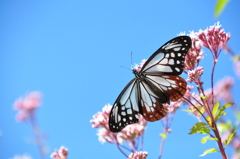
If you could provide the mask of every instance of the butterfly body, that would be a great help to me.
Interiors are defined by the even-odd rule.
[[[128,83],[118,97],[114,104],[109,117],[109,125],[110,131],[115,132],[119,132],[127,125],[139,122],[138,121],[138,114],[141,114],[145,120],[150,121],[156,121],[166,116],[168,110],[161,104],[168,103],[171,101],[175,101],[181,98],[184,94],[186,90],[186,81],[178,75],[182,73],[184,65],[185,56],[191,46],[191,41],[190,37],[186,36],[180,36],[171,40],[158,49],[149,59],[145,62],[140,71],[133,69],[133,71],[135,78]]]

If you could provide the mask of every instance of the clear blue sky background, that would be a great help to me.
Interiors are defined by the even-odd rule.
[[[150,1],[134,0],[113,1],[107,0],[100,1],[88,0],[54,0],[50,1],[0,0],[0,96],[0,128],[2,135],[0,139],[0,159],[7,159],[17,154],[29,153],[34,159],[39,159],[37,147],[25,142],[33,137],[29,125],[22,123],[16,123],[15,118],[16,113],[11,106],[17,97],[23,96],[27,92],[36,90],[41,91],[44,95],[42,107],[37,110],[38,121],[43,132],[47,134],[48,138],[46,143],[49,148],[49,153],[63,145],[69,148],[69,159],[124,158],[114,145],[106,143],[102,145],[96,135],[97,130],[92,128],[90,122],[92,115],[101,110],[104,105],[108,103],[113,104],[122,89],[134,76],[130,71],[119,66],[131,67],[130,53],[133,52],[133,63],[140,63],[142,59],[147,58],[164,43],[174,37],[178,32],[203,29],[220,21],[226,31],[231,33],[230,45],[235,52],[239,52],[240,22],[240,16],[239,11],[240,1],[232,0],[218,19],[213,18],[213,13],[215,1],[169,0],[154,0]],[[182,159],[196,159],[207,148],[216,147],[216,143],[211,141],[204,145],[200,143],[201,135],[187,135],[192,125],[197,122],[195,118],[182,111],[177,111],[172,128],[173,132],[169,136],[164,146],[163,159],[177,158]],[[144,150],[149,152],[149,159],[157,158],[161,138],[157,135],[162,132],[160,122],[149,123],[145,137]],[[226,75],[234,76],[233,67],[230,56],[222,53],[216,72],[216,80],[220,79]],[[210,54],[206,51],[204,62],[200,64],[205,66],[205,88],[209,87],[210,72],[212,63]],[[202,158],[206,159],[220,158],[220,154],[216,153]],[[238,94],[239,83],[233,90]],[[231,157],[231,149],[226,150]]]

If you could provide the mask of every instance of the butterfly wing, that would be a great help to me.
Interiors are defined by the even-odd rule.
[[[166,94],[162,93],[161,95],[159,94],[154,93],[154,91],[149,84],[144,81],[141,81],[139,84],[140,89],[139,94],[139,98],[140,106],[142,109],[142,114],[145,120],[150,121],[155,121],[159,120],[164,117],[165,117],[167,113],[167,109],[163,107],[162,102],[161,103],[162,99],[160,98],[165,98],[163,99],[169,101],[169,97],[168,94]]]
[[[179,75],[183,72],[185,57],[187,53],[191,46],[191,38],[188,36],[180,36],[171,40],[166,43],[161,47],[146,61],[141,70],[140,73],[145,74],[150,74]]]
[[[140,97],[143,117],[148,121],[156,121],[166,116],[167,112],[166,108],[161,103],[169,103],[169,100],[173,101],[177,101],[178,99],[182,98],[186,91],[186,81],[178,75],[183,72],[185,57],[187,53],[191,46],[191,41],[190,37],[186,36],[180,36],[171,40],[166,43],[161,47],[146,61],[141,70],[139,74],[145,75],[145,80],[140,85],[141,95]],[[147,91],[147,90],[152,92],[152,93],[142,93]],[[146,94],[149,95],[145,98]],[[145,96],[141,94],[145,94]]]
[[[126,125],[136,123],[138,122],[138,113],[142,113],[141,107],[139,107],[138,98],[138,92],[139,86],[138,82],[135,78],[127,84],[127,85],[120,94],[114,104],[112,109],[110,113],[109,120],[109,127],[110,131],[114,132],[118,132],[122,130]]]
[[[190,37],[186,36],[179,36],[169,41],[161,47],[146,61],[141,70],[138,77],[129,82],[127,86],[125,87],[116,100],[110,113],[109,121],[109,125],[110,131],[114,132],[118,132],[122,130],[126,125],[136,123],[138,122],[138,113],[142,114],[144,118],[148,121],[155,121],[165,117],[167,113],[167,109],[163,107],[162,103],[168,103],[170,100],[175,101],[181,98],[184,94],[186,90],[186,81],[182,78],[178,76],[183,72],[185,56],[191,46],[191,41]],[[143,81],[141,74],[145,77]]]

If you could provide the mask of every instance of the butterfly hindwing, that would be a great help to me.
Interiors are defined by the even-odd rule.
[[[142,109],[142,114],[145,120],[150,121],[155,121],[159,120],[164,117],[165,117],[167,113],[167,109],[163,107],[161,100],[161,96],[155,94],[151,88],[147,83],[141,82],[139,83],[140,87],[140,93],[139,91],[140,96],[139,98],[140,102],[140,106]]]
[[[185,56],[191,46],[191,38],[187,36],[180,36],[171,40],[166,43],[155,52],[146,62],[143,66],[141,70],[142,73],[147,74],[164,74],[175,75],[179,75],[182,73],[184,66]]]
[[[186,87],[187,83],[186,82],[183,78],[179,76],[169,75],[147,75],[146,78],[154,84],[156,88],[158,88],[161,93],[169,94],[168,95],[170,100],[172,101],[176,101],[180,99],[184,95],[186,91]],[[165,101],[164,103],[166,103]]]

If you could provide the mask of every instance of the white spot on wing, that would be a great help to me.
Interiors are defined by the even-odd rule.
[[[176,67],[175,66],[175,70],[178,72],[180,72],[180,69]]]
[[[169,59],[169,62],[168,62],[170,65],[174,65],[174,60],[173,59]]]
[[[172,50],[176,51],[179,51],[181,48],[182,47],[177,47]]]
[[[163,72],[173,72],[170,66],[156,65],[156,66],[151,68],[146,71],[147,72],[152,72],[156,71]]]

